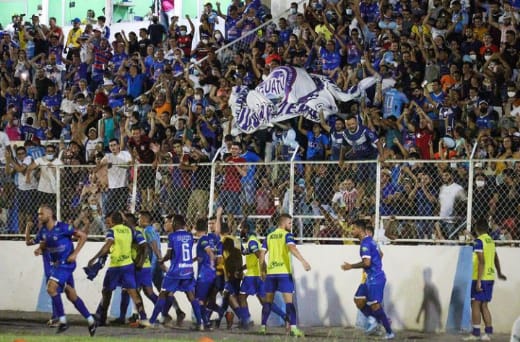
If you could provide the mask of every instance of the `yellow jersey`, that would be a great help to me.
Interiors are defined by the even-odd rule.
[[[292,267],[290,258],[290,254],[288,246],[295,243],[293,235],[284,229],[278,228],[267,235],[262,248],[268,252],[267,271],[267,275],[273,275],[292,274]]]
[[[486,233],[481,235],[475,240],[473,248],[473,257],[472,261],[473,265],[473,273],[472,280],[478,280],[478,258],[477,253],[482,253],[484,258],[484,268],[481,280],[487,281],[491,281],[495,279],[495,253],[496,253],[494,240]]]
[[[106,238],[108,240],[113,240],[114,242],[110,249],[110,262],[109,267],[121,267],[129,265],[133,263],[132,254],[132,244],[134,240],[134,235],[132,229],[122,224],[119,224],[114,226],[107,231]]]

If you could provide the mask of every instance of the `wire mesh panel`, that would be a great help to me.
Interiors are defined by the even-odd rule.
[[[155,217],[173,214],[180,214],[186,217],[188,227],[193,228],[198,218],[206,218],[208,214],[209,195],[211,180],[211,164],[200,164],[182,165],[176,164],[174,165],[160,165],[157,169],[155,176],[154,203],[152,210]]]
[[[462,161],[414,161],[400,162],[388,161],[381,165],[380,180],[380,215],[383,219],[382,226],[387,237],[391,239],[399,238],[404,239],[458,239],[458,235],[464,233],[466,227],[467,209],[467,194],[469,182],[468,173],[469,163]]]
[[[300,231],[300,237],[308,239],[333,238],[352,238],[350,226],[352,219],[375,215],[376,161],[372,162],[347,162],[341,166],[336,163],[323,162],[317,163],[295,163],[295,178],[293,203],[294,209],[294,215],[296,219],[294,231]]]

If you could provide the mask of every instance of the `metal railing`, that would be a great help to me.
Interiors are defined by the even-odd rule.
[[[103,217],[112,210],[150,211],[156,223],[161,224],[164,216],[171,213],[186,215],[188,226],[193,227],[198,218],[204,218],[214,213],[217,206],[223,206],[225,216],[233,216],[236,223],[245,216],[254,220],[260,235],[264,235],[273,224],[272,219],[277,213],[286,212],[294,216],[294,233],[302,241],[318,241],[322,243],[340,243],[353,240],[351,224],[354,219],[366,218],[375,226],[377,240],[438,243],[445,242],[465,243],[470,239],[472,223],[477,217],[489,220],[493,236],[504,243],[518,243],[520,239],[518,224],[520,220],[520,164],[514,160],[458,160],[436,161],[418,160],[348,161],[341,168],[337,162],[306,162],[296,160],[295,155],[289,162],[246,164],[247,172],[245,177],[233,178],[233,169],[239,164],[228,164],[214,160],[210,163],[198,164],[196,170],[187,170],[177,165],[133,165],[118,175],[124,178],[120,189],[111,185],[111,171],[98,166],[73,166],[67,165],[56,167],[56,190],[49,194],[43,176],[45,165],[34,171],[33,190],[19,190],[19,175],[7,175],[4,168],[0,169],[0,234],[14,236],[24,232],[25,220],[36,220],[36,208],[43,203],[55,205],[58,218],[89,230],[89,235],[104,235]]]

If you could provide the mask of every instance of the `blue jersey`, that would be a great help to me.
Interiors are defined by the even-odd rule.
[[[328,49],[322,47],[320,50],[320,56],[322,63],[322,70],[325,71],[331,71],[339,67],[340,66],[341,58],[340,53],[335,50],[331,52],[327,50]]]
[[[36,99],[27,97],[24,97],[22,101],[22,113],[35,113],[36,111]]]
[[[382,261],[380,252],[378,247],[376,243],[371,236],[367,236],[361,240],[360,249],[360,254],[361,258],[369,258],[371,262],[369,267],[364,269],[367,275],[367,284],[376,283],[386,279],[384,271],[382,269]]]
[[[214,233],[210,233],[207,235],[214,252],[216,258],[217,257],[222,256],[222,250],[221,245],[222,247],[220,236]]]
[[[144,232],[144,239],[145,237],[147,243],[151,245],[155,243],[160,251],[161,247],[160,236],[158,233],[151,224],[150,226],[145,227]],[[149,254],[150,262],[153,264],[157,263],[157,259],[158,260],[156,255],[150,247],[150,256]]]
[[[192,252],[194,240],[192,234],[184,230],[178,230],[168,235],[168,250],[171,250],[171,260],[170,267],[166,275],[175,279],[191,279],[194,277],[193,260],[193,254]]]
[[[58,114],[59,116],[59,111],[61,104],[61,95],[57,93],[57,94],[50,96],[52,95],[50,95],[43,97],[42,101],[45,105],[53,114]]]
[[[226,41],[229,42],[238,39],[241,35],[241,29],[237,28],[237,24],[241,17],[233,18],[231,16],[227,16],[226,20],[225,21],[225,27]]]
[[[255,174],[256,170],[256,166],[252,165],[248,165],[247,172],[245,176],[241,178],[241,182],[244,183],[250,182],[254,182]],[[247,163],[257,163],[261,161],[260,157],[255,153],[251,151],[246,151],[245,153],[240,156],[245,159]]]
[[[210,257],[207,251],[209,249],[214,252],[214,246],[212,245],[212,241],[207,235],[203,235],[198,241],[196,250],[198,263],[198,280],[205,282],[210,282],[215,278],[216,274],[215,266]]]
[[[333,128],[330,132],[331,155],[330,158],[332,160],[339,160],[341,148],[343,144],[344,140],[344,133],[343,131],[339,131],[339,132],[334,129]]]
[[[329,140],[327,136],[323,134],[319,134],[317,137],[312,131],[307,131],[307,140],[308,140],[307,144],[306,159],[309,160],[323,160],[325,155],[325,150],[329,143]]]
[[[362,125],[358,125],[356,132],[351,132],[347,129],[343,131],[344,137],[343,145],[350,145],[352,149],[351,151],[352,157],[349,159],[360,160],[372,159],[376,158],[378,152],[377,147],[378,138],[376,134],[367,127]]]
[[[58,221],[53,228],[49,230],[45,225],[39,231],[34,241],[43,241],[50,255],[51,262],[57,264],[62,264],[66,263],[67,258],[71,255],[74,250],[74,246],[71,238],[75,231],[75,230],[71,225]]]
[[[409,103],[409,101],[405,94],[401,92],[394,88],[391,88],[386,91],[384,95],[383,116],[385,118],[392,116],[399,118],[402,112],[403,105]]]

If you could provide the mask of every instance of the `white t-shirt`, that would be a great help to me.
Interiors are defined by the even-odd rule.
[[[0,163],[5,165],[6,163],[5,155],[7,146],[10,146],[10,141],[6,133],[2,131],[0,131]]]
[[[25,191],[29,190],[33,190],[37,189],[38,185],[38,182],[35,176],[35,170],[31,171],[31,176],[29,184],[26,180],[26,175],[20,172],[16,172],[15,177],[15,181],[19,190]],[[32,164],[32,157],[28,156],[26,156],[22,162],[23,165],[28,166]]]
[[[52,194],[56,194],[57,190],[57,174],[58,168],[55,166],[63,165],[62,161],[58,157],[50,161],[45,156],[36,159],[35,162],[40,168],[40,176],[37,190],[43,192]]]
[[[455,183],[448,185],[443,185],[441,186],[439,194],[440,212],[439,216],[444,217],[449,217],[453,215],[455,201],[458,195],[464,191],[463,187]]]
[[[98,137],[98,138],[92,140],[88,138],[84,138],[82,142],[85,148],[85,158],[88,162],[94,160],[96,146],[99,142],[103,142],[103,140]]]
[[[109,189],[113,189],[125,187],[128,185],[128,164],[132,161],[132,157],[128,151],[121,151],[115,156],[112,152],[105,155],[104,159],[107,163],[112,164],[108,169],[108,185]]]

